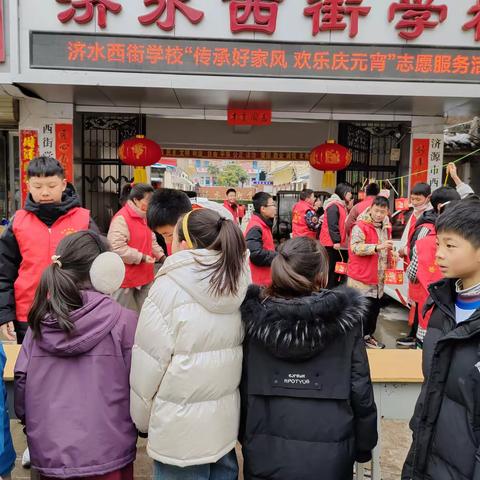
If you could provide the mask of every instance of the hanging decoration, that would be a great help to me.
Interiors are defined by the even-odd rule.
[[[408,211],[410,207],[410,204],[409,199],[404,197],[404,178],[401,178],[400,181],[401,186],[400,189],[400,193],[399,198],[395,198],[395,210],[398,211]],[[391,184],[390,179],[389,182]]]
[[[389,253],[387,261],[388,268],[385,271],[385,285],[402,285],[404,282],[404,273],[403,269],[398,269],[396,263],[397,265],[397,260],[395,256],[391,253]]]
[[[119,158],[123,163],[134,167],[134,183],[148,183],[147,175],[145,167],[153,165],[161,160],[162,156],[162,148],[154,141],[146,138],[142,135],[138,135],[126,140],[120,145],[118,152]]]
[[[335,172],[347,168],[350,164],[352,160],[352,152],[347,148],[337,143],[333,140],[328,140],[325,144],[315,147],[311,152],[309,162],[312,167],[318,170],[323,170],[324,172],[322,187],[327,189],[331,189],[335,187]]]

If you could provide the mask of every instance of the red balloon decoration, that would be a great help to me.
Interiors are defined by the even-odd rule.
[[[119,148],[118,154],[120,159],[124,164],[136,167],[143,167],[150,166],[160,161],[163,153],[161,147],[154,141],[146,138],[142,135],[138,135],[136,136],[124,141]]]

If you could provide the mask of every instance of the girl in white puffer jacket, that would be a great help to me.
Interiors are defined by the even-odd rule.
[[[159,272],[141,312],[132,355],[131,382],[131,415],[140,432],[148,432],[147,452],[155,461],[153,478],[170,480],[187,478],[237,480],[238,469],[234,448],[237,440],[240,411],[239,385],[241,376],[243,331],[240,311],[250,280],[246,245],[239,227],[212,210],[200,209],[189,213],[179,221],[174,232],[173,255],[168,258]]]

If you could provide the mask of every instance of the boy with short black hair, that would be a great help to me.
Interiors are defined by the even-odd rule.
[[[374,336],[381,307],[381,300],[384,294],[385,272],[389,267],[389,261],[396,258],[393,250],[394,246],[391,237],[391,224],[388,216],[389,210],[389,202],[387,198],[378,195],[374,200],[371,207],[364,211],[359,217],[353,228],[349,247],[348,270],[348,286],[357,289],[366,299],[367,312],[364,316],[364,338],[366,347],[372,349],[382,349],[386,346],[377,340]]]
[[[224,207],[230,212],[233,217],[235,222],[239,224],[238,212],[237,193],[235,189],[233,188],[229,188],[226,192],[226,198],[224,202]]]
[[[182,191],[170,189],[161,189],[155,191],[150,201],[147,213],[147,223],[150,229],[157,234],[161,235],[168,248],[171,245],[173,237],[173,232],[179,218],[192,210],[192,204],[188,196]]]
[[[65,236],[78,231],[91,229],[98,231],[97,227],[91,218],[89,211],[80,207],[80,200],[72,188],[67,188],[67,183],[62,165],[56,159],[49,157],[37,157],[29,163],[27,173],[29,193],[24,208],[17,211],[9,226],[0,237],[0,307],[0,330],[7,339],[14,340],[16,335],[17,342],[21,344],[28,327],[27,316],[43,271],[51,262],[51,258],[58,244]]]
[[[446,278],[430,286],[430,298],[427,305],[433,308],[428,330],[424,340],[423,365],[425,379],[411,423],[413,442],[402,473],[402,480],[422,480],[426,479],[445,480],[474,479],[480,476],[480,371],[479,367],[480,319],[480,203],[478,198],[460,200],[439,216],[436,226],[438,241],[436,260],[442,273]]]
[[[245,235],[248,250],[250,251],[250,263],[253,283],[262,286],[269,286],[271,282],[271,266],[273,259],[277,256],[272,232],[273,222],[277,212],[276,204],[272,196],[265,192],[258,192],[253,197],[254,212],[246,228]]]

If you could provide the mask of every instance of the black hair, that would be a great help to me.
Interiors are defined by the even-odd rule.
[[[154,188],[150,185],[142,183],[136,184],[126,184],[123,188],[120,197],[120,202],[122,206],[129,200],[133,201],[134,200],[142,200],[146,195],[154,192]]]
[[[187,220],[188,232],[194,249],[204,249],[218,251],[220,255],[217,261],[210,265],[205,265],[198,261],[207,271],[211,271],[210,284],[211,291],[215,296],[230,295],[236,295],[239,289],[241,276],[244,268],[244,264],[247,247],[242,231],[234,222],[223,217],[218,213],[210,209],[203,208],[192,211]],[[183,218],[177,223],[178,241],[187,240],[183,229]]]
[[[366,195],[369,196],[377,196],[380,192],[380,186],[376,183],[374,182],[367,185],[366,190]]]
[[[90,269],[94,260],[102,253],[110,250],[108,242],[93,231],[82,231],[70,235],[64,238],[57,247],[56,252],[59,264],[53,262],[44,271],[37,289],[34,301],[28,316],[28,322],[35,336],[41,337],[41,325],[47,315],[55,319],[62,330],[68,333],[74,329],[74,325],[70,319],[70,313],[84,306],[81,290],[92,288],[90,280]]]
[[[65,177],[65,172],[63,167],[59,161],[54,158],[45,156],[40,156],[30,161],[27,168],[27,178],[38,177],[49,177],[56,176],[62,179],[66,178]]]
[[[376,196],[373,202],[372,206],[376,206],[384,208],[389,208],[390,206],[389,201],[386,197],[382,196]]]
[[[348,193],[352,192],[352,187],[349,185],[345,183],[339,183],[336,188],[335,190],[335,194],[339,196],[344,201]]]
[[[271,195],[265,192],[257,192],[252,198],[254,209],[255,212],[259,214],[261,213],[261,208],[264,207],[268,206],[268,202],[272,197]]]
[[[175,226],[181,216],[192,210],[192,205],[190,200],[184,192],[171,189],[161,189],[154,192],[147,211],[147,222],[150,229],[154,230],[160,227],[169,226]]]
[[[431,187],[429,184],[421,182],[414,185],[412,189],[411,194],[416,195],[427,197],[428,197],[432,194]]]
[[[448,202],[457,201],[461,199],[461,198],[457,190],[451,187],[445,186],[446,187],[441,187],[432,192],[431,199],[431,203],[435,212],[438,213],[439,211],[439,206]]]
[[[308,198],[311,197],[312,194],[314,194],[314,191],[310,189],[305,189],[301,191],[300,196],[300,200],[304,201]]]
[[[227,197],[230,194],[228,193],[233,193],[237,194],[236,190],[233,188],[229,188],[226,192]]]
[[[449,232],[457,234],[472,244],[475,249],[480,248],[480,199],[473,197],[458,201],[438,217],[436,224],[437,234]]]
[[[289,240],[281,245],[278,250],[278,254],[274,259],[272,263],[272,284],[266,291],[266,295],[287,298],[293,298],[308,295],[323,288],[327,285],[328,277],[328,257],[325,249],[319,242],[307,237],[298,237]]]

